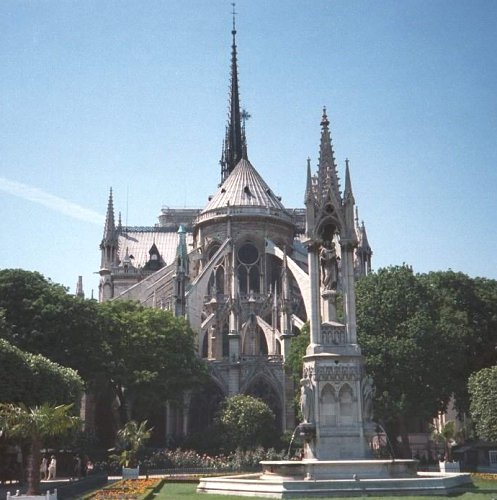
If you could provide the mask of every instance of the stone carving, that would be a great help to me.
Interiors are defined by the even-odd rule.
[[[314,390],[310,379],[304,378],[300,380],[301,386],[300,407],[304,422],[307,423],[314,423]]]
[[[362,400],[363,420],[369,423],[372,419],[373,413],[373,400],[376,390],[374,386],[372,376],[368,375],[363,378],[361,383],[362,387]]]
[[[322,272],[322,284],[325,290],[331,290],[336,291],[338,284],[338,265],[337,256],[334,243],[330,242],[327,246],[323,246],[320,252],[320,260]]]
[[[346,340],[346,335],[345,326],[332,326],[328,324],[321,324],[321,343],[324,345],[334,345],[345,344]]]
[[[316,368],[316,375],[315,377],[317,381],[346,381],[359,380],[359,370],[357,366],[341,365],[337,366],[321,366]]]

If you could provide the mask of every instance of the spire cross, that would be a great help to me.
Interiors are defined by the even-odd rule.
[[[241,113],[242,123],[243,127],[245,128],[246,121],[250,119],[251,117],[251,116],[246,109],[242,109]]]

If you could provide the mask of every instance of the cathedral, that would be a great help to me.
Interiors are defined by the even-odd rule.
[[[359,222],[353,195],[348,162],[346,160],[344,188],[342,193],[325,108],[322,114],[318,171],[313,175],[309,159],[307,163],[307,182],[301,188],[305,208],[287,208],[250,162],[245,132],[244,113],[240,108],[236,32],[233,22],[232,36],[229,111],[220,164],[220,181],[213,174],[212,184],[217,190],[205,207],[196,209],[163,208],[155,225],[134,227],[123,226],[120,214],[116,224],[112,188],[109,197],[101,249],[99,300],[135,300],[146,306],[165,309],[186,317],[197,338],[198,356],[206,361],[211,382],[209,387],[184,395],[183,404],[166,403],[165,435],[184,435],[201,430],[210,422],[222,398],[240,393],[256,396],[267,402],[274,412],[280,431],[295,428],[293,381],[284,368],[292,339],[310,318],[311,300],[320,300],[330,342],[340,343],[346,316],[352,296],[350,282],[370,272],[372,251],[369,245],[364,224]],[[325,235],[319,256],[320,293],[311,293],[308,262],[309,244],[306,225],[310,219],[339,222],[319,229],[319,234]],[[355,325],[355,318],[348,318],[347,324]]]

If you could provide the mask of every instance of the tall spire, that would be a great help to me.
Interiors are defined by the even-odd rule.
[[[314,198],[314,194],[312,182],[311,165],[311,159],[307,157],[307,175],[306,184],[305,199],[304,201],[306,204]]]
[[[118,243],[118,236],[116,230],[114,212],[113,195],[112,188],[110,188],[107,210],[104,229],[103,238],[100,245],[101,253],[101,271],[107,272],[115,263],[117,259]],[[112,297],[110,294],[103,299],[101,295],[101,300],[105,300]]]
[[[109,196],[106,216],[104,230],[103,241],[112,241],[115,237],[115,220],[114,216],[113,195],[112,188],[110,188],[110,192]]]
[[[320,150],[318,172],[318,184],[319,194],[321,198],[326,198],[330,191],[336,207],[340,206],[342,201],[341,199],[339,181],[334,153],[331,140],[331,136],[329,128],[329,122],[326,111],[326,107],[324,107],[321,122],[321,135]]]
[[[238,82],[237,57],[236,34],[235,15],[236,15],[234,2],[233,5],[232,49],[231,56],[231,77],[229,107],[229,116],[228,123],[226,127],[226,133],[224,151],[221,161],[221,184],[226,179],[243,156],[244,149],[243,144],[240,106]]]
[[[345,182],[345,186],[343,195],[344,201],[352,200],[353,203],[353,196],[351,183],[350,176],[349,165],[349,161],[347,158],[345,161],[346,165]]]

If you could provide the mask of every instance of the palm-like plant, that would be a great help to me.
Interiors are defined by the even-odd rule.
[[[40,478],[39,467],[43,440],[49,437],[62,436],[71,430],[79,426],[81,422],[80,418],[69,414],[73,404],[67,405],[51,406],[47,404],[33,408],[29,408],[22,404],[0,403],[0,427],[6,436],[16,439],[26,439],[29,443],[30,449],[27,462],[27,471],[28,495],[40,495]]]
[[[153,428],[147,428],[147,420],[139,423],[133,420],[127,422],[123,428],[118,431],[117,436],[119,440],[122,444],[124,449],[121,453],[119,457],[121,465],[133,467],[137,466],[137,455],[139,450],[150,437]]]
[[[456,427],[454,421],[447,421],[441,428],[439,431],[433,431],[432,437],[437,441],[443,443],[444,447],[445,455],[448,461],[452,461],[452,446],[456,437]]]

